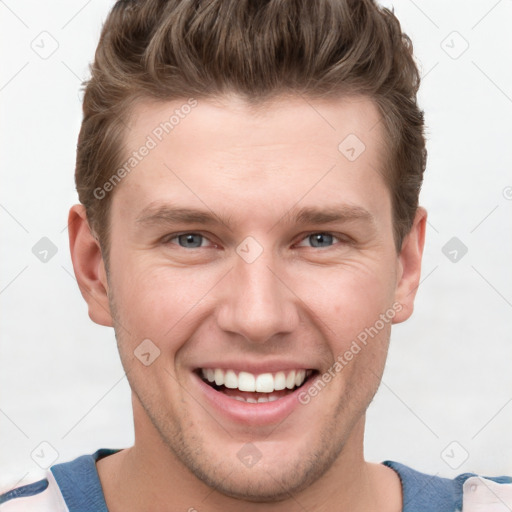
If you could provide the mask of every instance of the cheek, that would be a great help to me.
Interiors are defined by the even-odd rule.
[[[389,333],[389,326],[395,313],[392,307],[394,298],[394,283],[392,271],[385,272],[380,268],[375,268],[370,265],[364,266],[352,265],[325,270],[325,272],[316,272],[315,278],[301,278],[301,284],[297,286],[297,295],[304,298],[304,302],[318,320],[317,325],[322,329],[326,339],[331,340],[331,348],[336,354],[344,351],[350,343],[366,330],[375,326],[382,314],[387,315],[383,326],[380,321],[377,325],[380,337],[387,338]]]
[[[216,282],[215,275],[208,274],[185,268],[178,269],[160,265],[146,265],[136,261],[125,261],[116,268],[122,270],[112,277],[112,287],[117,319],[130,334],[132,344],[148,338],[162,347],[165,342],[167,352],[174,352],[180,347],[172,345],[174,341],[183,339],[184,333],[192,329],[192,320],[196,321],[208,299],[208,292]]]

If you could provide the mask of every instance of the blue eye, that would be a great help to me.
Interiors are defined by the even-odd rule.
[[[203,245],[204,237],[201,235],[193,233],[188,233],[186,234],[178,235],[171,240],[177,239],[180,246],[186,248],[198,248]]]
[[[309,235],[302,239],[298,245],[300,247],[326,248],[332,247],[335,243],[340,241],[340,238],[330,233],[318,232]]]
[[[308,239],[312,247],[327,247],[332,245],[334,241],[333,235],[326,233],[314,233],[316,234],[309,235]]]

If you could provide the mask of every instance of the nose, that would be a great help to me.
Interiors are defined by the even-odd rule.
[[[299,310],[299,300],[294,294],[288,283],[286,273],[277,263],[272,256],[264,252],[257,260],[250,263],[235,255],[234,267],[223,284],[221,304],[217,308],[217,323],[222,330],[240,335],[248,341],[255,343],[263,343],[279,335],[288,334],[294,331],[300,321]]]

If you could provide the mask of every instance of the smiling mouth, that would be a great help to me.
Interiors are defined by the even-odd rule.
[[[275,401],[294,392],[303,386],[317,374],[317,370],[309,369],[301,369],[281,371],[256,375],[248,372],[216,368],[200,368],[195,371],[204,382],[217,391],[234,400],[255,404]]]

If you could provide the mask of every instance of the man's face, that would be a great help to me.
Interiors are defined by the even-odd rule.
[[[302,99],[281,99],[256,113],[234,98],[225,98],[222,104],[202,100],[167,134],[153,131],[186,101],[138,104],[127,134],[127,157],[147,142],[148,134],[157,143],[116,188],[111,207],[111,228],[108,291],[121,358],[134,394],[136,444],[148,448],[158,446],[207,484],[228,495],[260,501],[303,489],[341,461],[360,459],[365,411],[377,389],[386,357],[391,323],[405,319],[405,313],[389,314],[401,309],[405,299],[400,294],[401,262],[393,240],[391,197],[381,174],[386,151],[378,110],[367,98],[309,102]],[[257,382],[263,392],[241,391],[231,386],[249,389]],[[228,387],[207,382],[208,378],[224,379]],[[331,367],[329,383],[317,384]],[[352,345],[366,331],[368,342]],[[299,389],[278,388],[299,383],[306,381]],[[331,366],[343,357],[343,368]],[[352,350],[350,361],[342,355]],[[306,393],[317,382],[316,392]]]

